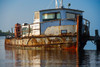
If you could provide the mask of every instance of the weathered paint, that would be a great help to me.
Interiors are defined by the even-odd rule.
[[[81,15],[82,17],[82,13],[83,11],[76,10],[72,9],[68,9],[63,8],[59,9],[54,9],[48,10],[44,11],[46,10],[40,11],[35,12],[34,21],[34,23],[32,24],[26,25],[21,27],[23,28],[21,29],[25,28],[29,29],[25,31],[22,31],[22,33],[27,32],[26,34],[22,34],[23,37],[28,36],[41,35],[42,34],[43,35],[47,28],[53,26],[57,26],[70,25],[77,25],[76,21],[72,21],[67,19],[67,13],[71,13],[76,15],[74,16],[79,15]],[[60,18],[59,19],[55,19],[55,21],[48,21],[44,22],[43,19],[43,14],[49,14],[50,13],[60,13]],[[59,32],[58,30],[57,32]]]
[[[23,39],[19,38],[15,39],[17,38],[7,39],[5,39],[5,44],[8,45],[13,46],[17,46],[30,47],[37,47],[42,46],[40,47],[44,46],[42,47],[47,47],[51,48],[55,46],[54,45],[57,47],[64,49],[64,48],[68,48],[74,46],[76,47],[76,35],[68,37],[59,37],[61,36],[55,37],[45,37],[39,38],[41,37],[35,38],[29,38],[31,37],[25,38],[21,38]]]
[[[40,24],[39,23],[37,24],[32,24],[31,23],[30,28],[31,32],[30,30],[30,36],[35,35],[40,35]]]
[[[22,37],[28,36],[39,35],[40,35],[40,23],[36,23],[38,24],[34,24],[22,25],[22,33]],[[24,29],[26,28],[26,30],[23,30]],[[25,33],[25,34],[24,35],[24,33]]]
[[[21,26],[18,22],[16,25],[15,23],[15,36],[16,38],[21,36]]]
[[[47,31],[45,31],[45,35],[40,35],[40,36],[27,36],[27,37],[20,37],[20,38],[11,38],[11,39],[5,39],[5,43],[6,45],[10,45],[10,46],[21,46],[21,47],[45,47],[48,48],[49,47],[49,48],[52,48],[52,47],[57,47],[62,49],[76,48],[78,50],[78,47],[80,47],[79,43],[81,41],[80,39],[81,39],[80,37],[82,35],[82,31],[81,31],[82,29],[80,28],[81,26],[80,26],[80,22],[82,24],[82,16],[79,16],[77,17],[77,28],[76,25],[65,25],[65,26],[52,26],[52,27],[49,27],[47,28]],[[61,30],[68,30],[68,33],[65,34],[61,34]],[[58,34],[56,33],[56,31],[54,31],[54,32],[52,31],[52,29],[55,29],[55,30],[59,31]],[[53,34],[53,35],[49,34],[48,32],[50,32],[50,33],[53,32],[52,34]],[[48,29],[51,29],[51,30],[48,30]],[[77,31],[77,34],[76,34],[76,31]],[[54,35],[54,34],[57,34],[57,35]],[[59,29],[57,30],[57,28]],[[76,30],[76,28],[78,29]],[[70,33],[70,32],[72,32]],[[84,41],[85,42],[85,41]]]
[[[29,36],[29,31],[30,25],[28,24],[26,25],[22,25],[22,37],[27,36]]]
[[[81,50],[79,51],[83,50],[84,46],[86,45],[87,39],[84,37],[87,37],[87,35],[84,35],[82,32],[82,18],[83,20],[82,16],[77,16],[77,40],[76,49],[77,51]]]
[[[76,25],[65,25],[63,26],[52,26],[47,28],[45,32],[45,35],[61,35],[62,33],[61,32],[62,30],[66,30],[67,31],[66,34],[75,34],[76,32]]]
[[[22,30],[22,37],[18,38],[15,38],[5,39],[5,44],[7,45],[14,46],[29,47],[46,47],[46,48],[50,47],[50,48],[54,47],[58,47],[63,49],[74,48],[79,48],[77,47],[80,45],[76,45],[76,41],[77,43],[77,44],[79,43],[80,29],[80,25],[78,25],[80,22],[81,19],[81,24],[82,22],[81,18],[80,20],[79,17],[77,23],[76,20],[68,20],[67,17],[69,17],[65,15],[68,13],[73,13],[76,15],[74,16],[80,15],[82,18],[82,13],[83,11],[68,9],[60,8],[62,9],[48,10],[41,11],[34,13],[36,14],[35,16],[34,23],[32,24],[30,24],[22,26],[22,29],[25,28],[26,28],[28,29],[24,31]],[[57,18],[56,14],[55,14],[55,18],[51,20],[51,19],[49,19],[50,21],[48,21],[44,22],[43,17],[42,18],[43,14],[48,13],[54,13],[58,12],[59,12],[61,16],[60,15],[60,19],[58,18]],[[62,29],[64,32],[66,29],[66,33],[62,33]],[[23,34],[24,33],[26,32],[26,34]],[[76,17],[73,18],[76,19]],[[71,19],[73,19],[72,17]]]
[[[43,22],[42,15],[46,13],[51,13],[60,12],[61,14],[61,19],[66,19],[67,17],[66,16],[66,12],[78,14],[82,16],[82,12],[75,10],[67,9],[61,8],[63,9],[56,9],[46,10],[40,11],[40,22]]]
[[[41,34],[44,34],[44,33],[48,27],[55,26],[56,27],[56,26],[62,26],[61,28],[64,28],[67,27],[67,24],[68,26],[70,25],[71,26],[71,25],[74,26],[74,25],[77,25],[77,22],[76,21],[69,21],[65,19],[64,20],[49,21],[44,23],[41,23],[41,25],[40,25],[41,27],[40,26]],[[66,25],[66,26],[65,25]],[[69,30],[70,30],[70,29]]]

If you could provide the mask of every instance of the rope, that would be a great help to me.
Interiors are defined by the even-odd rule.
[[[54,0],[52,0],[48,6],[47,9],[50,8],[51,4],[52,6],[53,1]]]
[[[91,40],[92,43],[95,44],[95,42]]]

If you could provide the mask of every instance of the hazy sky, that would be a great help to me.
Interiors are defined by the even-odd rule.
[[[15,27],[14,26],[17,22],[21,24],[26,22],[29,23],[33,23],[34,11],[37,11],[43,9],[55,8],[55,0],[0,0],[0,29],[4,31],[10,30],[11,27]],[[79,9],[85,11],[83,15],[85,17],[83,18],[87,18],[91,23],[91,27],[90,30],[92,35],[94,35],[94,31],[95,29],[99,29],[100,32],[100,0],[63,0],[64,2],[64,7],[67,7],[67,4],[70,3],[71,3],[71,7],[69,8],[75,9]]]

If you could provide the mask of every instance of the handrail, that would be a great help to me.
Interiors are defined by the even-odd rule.
[[[86,22],[82,22],[85,23],[83,24],[87,26],[85,30],[87,31],[87,34],[89,34],[90,25],[90,21],[84,18],[82,19]]]
[[[86,22],[85,24],[90,27],[90,21],[84,18],[82,19],[85,20]],[[88,25],[87,24],[88,24]]]

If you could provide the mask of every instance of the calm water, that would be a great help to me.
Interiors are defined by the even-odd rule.
[[[100,67],[100,52],[98,52],[95,50],[85,50],[85,51],[78,54],[78,53],[73,51],[59,50],[45,50],[47,51],[41,50],[25,50],[19,49],[5,48],[4,43],[4,37],[0,37],[0,67]]]

